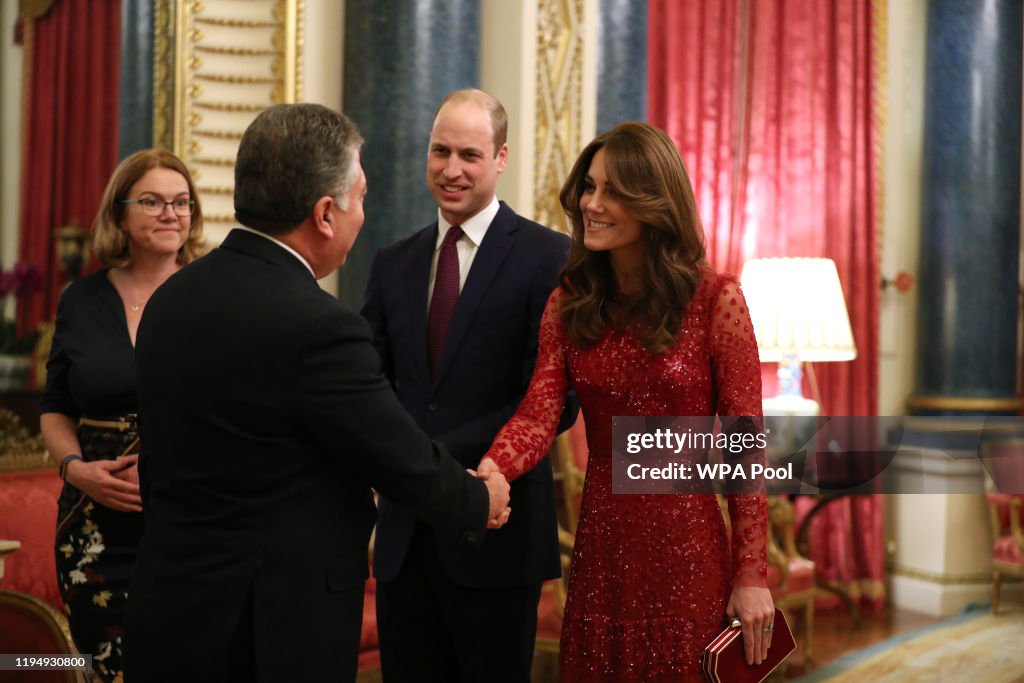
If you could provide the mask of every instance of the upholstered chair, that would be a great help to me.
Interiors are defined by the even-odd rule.
[[[1024,494],[988,493],[986,497],[989,503],[990,517],[994,540],[992,548],[993,574],[992,613],[996,614],[999,608],[1001,584],[1004,576],[1024,577],[1024,532],[1022,532],[1022,506],[1024,506]]]
[[[796,548],[794,527],[795,523],[794,505],[784,497],[776,495],[768,495],[768,511],[769,529],[767,550],[768,558],[768,582],[775,605],[788,613],[802,611],[803,620],[795,634],[802,647],[805,664],[810,664],[812,658],[815,586],[815,563],[800,555]]]
[[[30,653],[34,655],[62,655],[75,656],[80,654],[73,643],[65,617],[49,604],[34,596],[16,591],[0,590],[0,631],[3,635],[2,647],[5,652],[16,653]],[[0,678],[11,683],[21,680],[28,682],[81,683],[87,680],[84,672],[68,669],[63,670],[21,672],[7,671]]]

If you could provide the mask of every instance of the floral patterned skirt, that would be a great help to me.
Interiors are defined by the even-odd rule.
[[[81,652],[92,654],[94,669],[104,681],[120,681],[123,676],[123,631],[129,581],[143,527],[143,514],[119,512],[93,501],[66,482],[59,499],[58,526],[55,546],[58,583],[74,641]],[[86,461],[101,459],[115,459],[134,443],[137,437],[135,430],[122,431],[80,426],[77,435]]]

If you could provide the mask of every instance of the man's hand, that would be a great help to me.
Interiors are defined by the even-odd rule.
[[[511,508],[508,507],[510,486],[494,461],[489,458],[484,458],[476,470],[466,469],[469,473],[481,479],[487,487],[490,500],[490,511],[487,525],[488,529],[498,529],[506,524],[511,514]],[[496,505],[498,510],[496,514]]]
[[[68,463],[66,471],[66,480],[98,503],[123,512],[141,512],[142,504],[137,477],[137,468],[138,453],[119,457],[115,460],[99,460],[88,462],[79,459]]]
[[[493,460],[486,458],[479,465],[474,474],[480,478],[487,487],[490,501],[490,508],[487,527],[491,529],[501,528],[508,520],[511,510],[508,506],[510,499],[510,485]]]
[[[506,507],[499,516],[488,520],[487,528],[492,529],[498,529],[505,525],[510,517],[511,511],[511,507]]]

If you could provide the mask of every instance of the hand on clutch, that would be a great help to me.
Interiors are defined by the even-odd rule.
[[[730,618],[740,618],[747,664],[760,664],[767,656],[774,628],[773,620],[775,615],[775,609],[769,588],[751,586],[734,586],[730,599],[726,607],[726,613]]]

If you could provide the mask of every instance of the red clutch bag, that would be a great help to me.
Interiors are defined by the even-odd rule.
[[[776,609],[771,644],[766,658],[759,665],[747,665],[746,660],[741,629],[736,620],[715,637],[705,648],[702,654],[702,669],[706,679],[712,683],[760,683],[786,659],[796,648],[794,637],[782,609]]]

